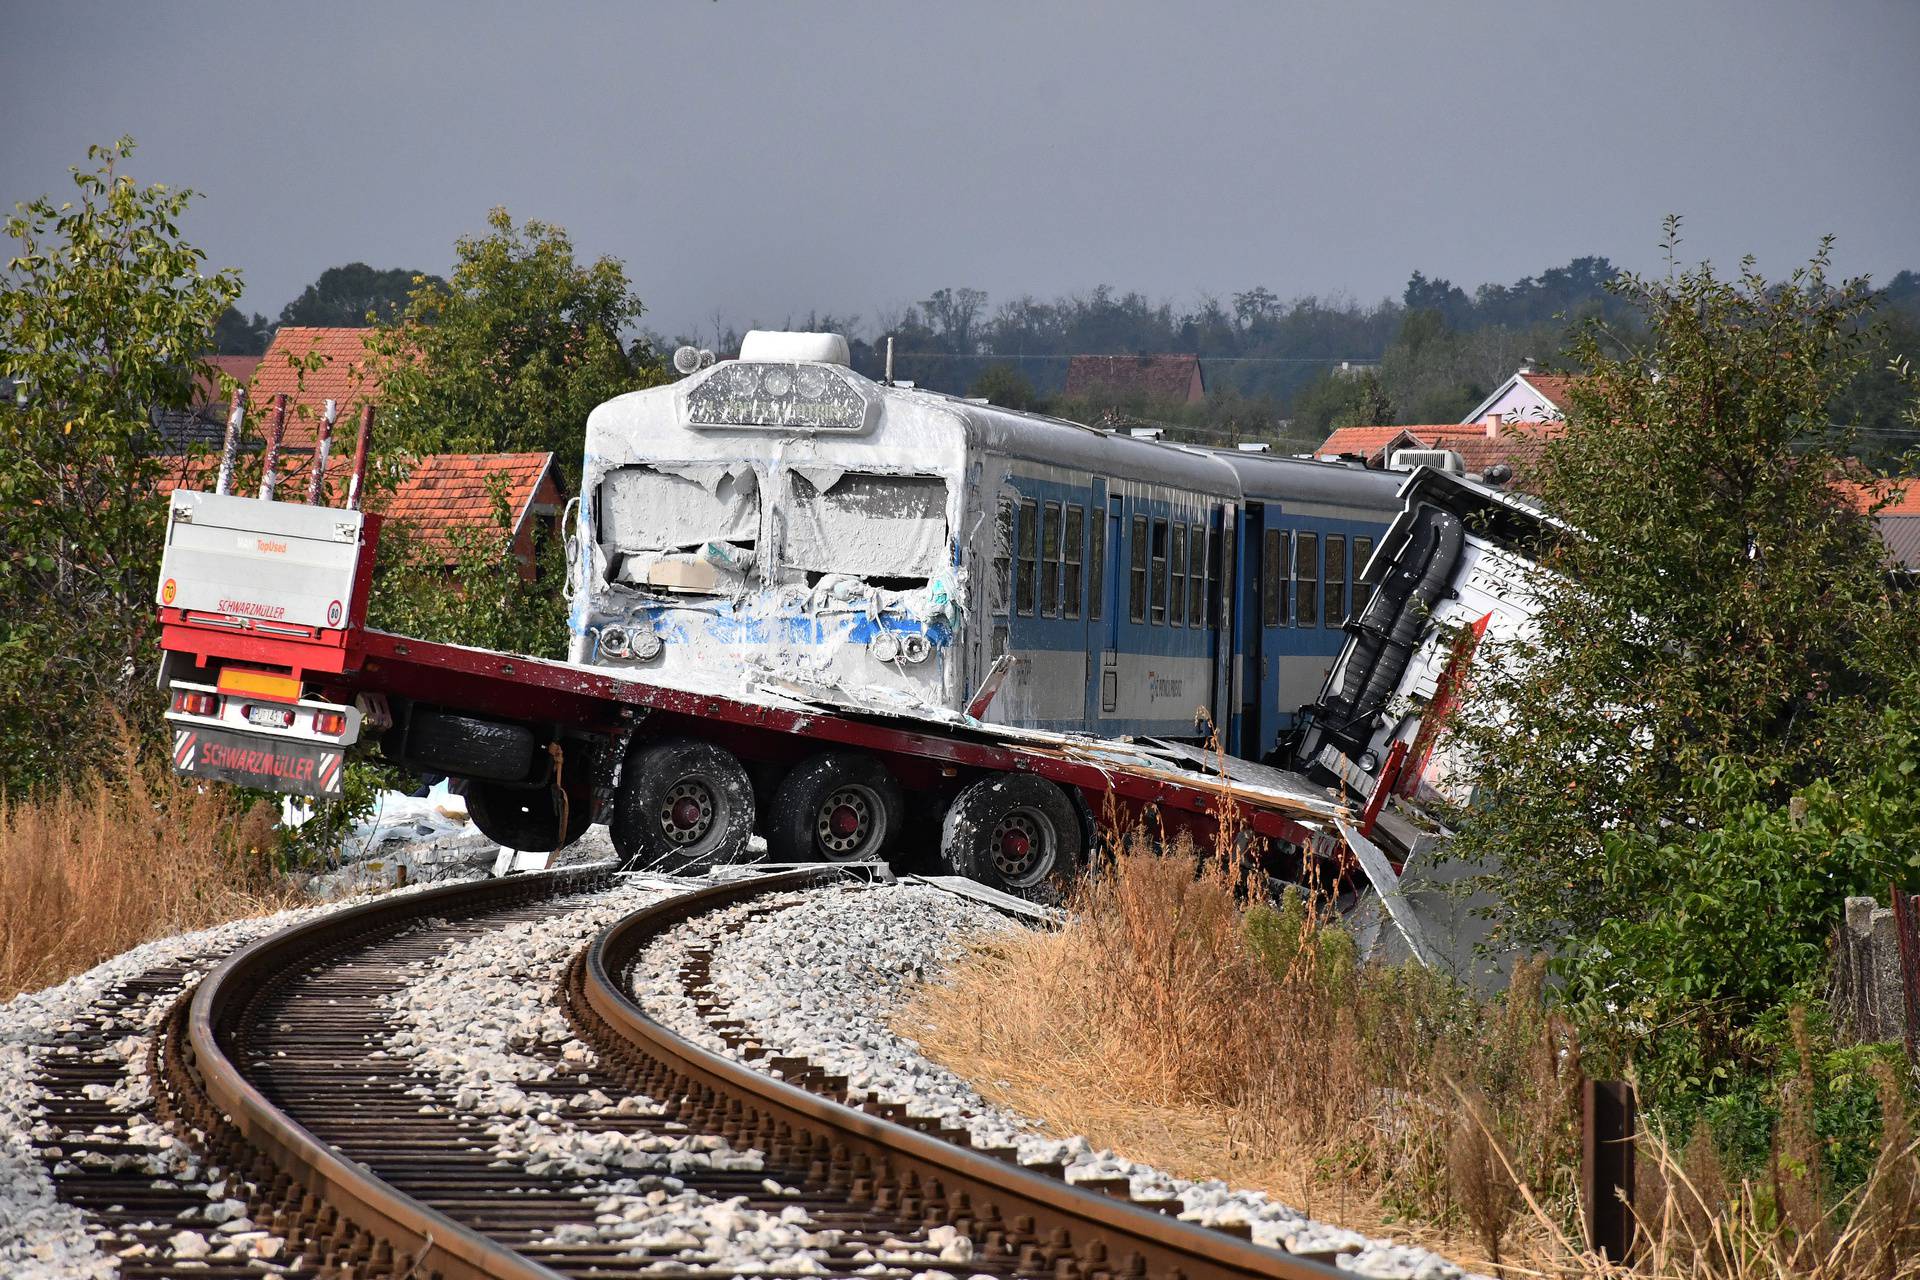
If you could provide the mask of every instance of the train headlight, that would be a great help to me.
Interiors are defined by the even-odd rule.
[[[892,632],[882,631],[873,638],[869,645],[869,651],[876,660],[886,663],[895,661],[901,655],[901,642]]]
[[[630,643],[627,629],[617,624],[609,624],[600,629],[600,648],[604,654],[617,658],[624,658],[630,655]]]
[[[651,625],[643,623],[633,629],[630,635],[630,648],[633,658],[644,661],[654,658],[661,652],[662,643]]]
[[[931,654],[932,646],[926,636],[916,633],[910,633],[901,638],[901,654],[906,662],[916,664],[925,662]]]

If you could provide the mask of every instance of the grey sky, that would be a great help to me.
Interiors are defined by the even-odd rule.
[[[187,229],[215,264],[245,271],[248,307],[272,315],[325,267],[347,261],[445,270],[455,235],[481,229],[490,204],[566,225],[583,253],[623,256],[654,328],[780,320],[813,308],[873,317],[948,284],[1046,296],[1107,282],[1179,301],[1264,284],[1281,294],[1396,295],[1413,268],[1466,284],[1511,279],[1586,252],[1650,269],[1664,212],[1687,216],[1687,249],[1725,263],[1750,250],[1773,272],[1800,262],[1830,230],[1846,273],[1920,268],[1920,3],[1472,2],[1002,5],[678,3],[577,6],[8,3],[0,14],[0,205],[62,187],[87,144],[131,132],[141,143],[135,174],[204,192]]]

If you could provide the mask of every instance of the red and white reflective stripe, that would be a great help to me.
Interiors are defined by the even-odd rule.
[[[174,739],[174,763],[177,769],[187,770],[192,768],[198,734],[189,730],[177,730]]]
[[[338,790],[338,785],[342,756],[338,753],[327,753],[321,757],[321,764],[318,774],[318,781],[323,790]]]

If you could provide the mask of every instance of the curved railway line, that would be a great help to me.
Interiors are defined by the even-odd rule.
[[[646,1244],[595,1227],[606,1220],[605,1183],[500,1157],[483,1120],[453,1104],[451,1086],[425,1084],[417,1064],[384,1049],[395,1022],[389,1000],[445,949],[512,924],[550,919],[592,901],[615,880],[605,867],[486,881],[388,898],[307,921],[238,950],[174,1002],[152,1043],[154,1112],[223,1171],[254,1224],[287,1241],[273,1269],[293,1274],[550,1280],[557,1276],[680,1275],[1049,1276],[1064,1280],[1339,1276],[1331,1257],[1288,1254],[1176,1218],[1179,1201],[1134,1203],[1123,1183],[1067,1183],[1059,1169],[1020,1166],[1010,1149],[974,1149],[965,1134],[872,1101],[850,1105],[845,1081],[802,1059],[775,1058],[770,1074],[696,1044],[649,1018],[629,991],[628,971],[649,942],[700,914],[821,883],[843,870],[822,867],[704,886],[649,905],[613,924],[577,953],[551,996],[588,1052],[550,1042],[522,1048],[549,1057],[565,1091],[636,1102],[596,1109],[590,1128],[648,1142],[762,1154],[758,1161],[677,1162],[663,1182],[679,1194],[807,1225],[810,1243],[747,1267],[676,1240]],[[689,949],[678,977],[709,1027],[736,1050],[756,1047],[706,984],[707,953]]]

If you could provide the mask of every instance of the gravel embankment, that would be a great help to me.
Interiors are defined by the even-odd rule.
[[[1465,1275],[1462,1269],[1425,1249],[1376,1239],[1313,1219],[1261,1192],[1235,1190],[1222,1181],[1188,1182],[1091,1146],[1084,1138],[1056,1139],[1042,1135],[1033,1122],[987,1102],[964,1080],[928,1059],[889,1025],[906,992],[954,956],[969,934],[1018,926],[989,908],[929,886],[832,886],[785,895],[771,912],[762,901],[702,916],[652,945],[635,971],[636,994],[651,1014],[707,1047],[728,1052],[720,1038],[705,1028],[679,981],[680,964],[690,946],[712,947],[711,986],[769,1056],[805,1057],[847,1079],[857,1098],[868,1095],[968,1129],[978,1144],[1017,1147],[1023,1164],[1064,1164],[1068,1181],[1126,1177],[1135,1196],[1172,1195],[1187,1205],[1182,1218],[1208,1225],[1246,1224],[1256,1242],[1297,1251],[1345,1250],[1339,1265],[1360,1275],[1445,1280]]]
[[[215,1261],[246,1260],[263,1273],[275,1272],[285,1242],[253,1226],[219,1170],[203,1166],[188,1146],[154,1121],[146,1060],[151,1036],[176,996],[234,950],[259,937],[339,907],[333,904],[243,920],[142,945],[56,986],[19,995],[0,1009],[0,1272],[12,1278],[114,1275],[120,1259],[172,1262],[188,1270]],[[79,1155],[87,1168],[134,1171],[151,1176],[153,1189],[198,1191],[208,1203],[193,1219],[206,1230],[158,1220],[133,1224],[144,1237],[166,1229],[167,1236],[150,1245],[127,1239],[57,1198],[52,1176],[76,1169],[62,1148],[51,1170],[34,1147],[106,1138],[123,1147],[119,1155]],[[106,1034],[107,1045],[92,1061],[110,1070],[109,1082],[86,1085],[89,1097],[125,1120],[105,1132],[68,1133],[50,1119],[44,1090],[38,1079],[48,1068],[81,1052],[68,1041],[89,1032]],[[126,1000],[115,989],[151,971],[178,969],[182,976],[169,986]]]
[[[567,1066],[592,1067],[596,1056],[573,1033],[551,997],[569,960],[596,932],[629,912],[698,883],[653,876],[628,876],[612,890],[562,901],[565,914],[504,927],[450,948],[430,962],[417,962],[419,978],[385,1000],[397,1023],[385,1050],[410,1060],[427,1081],[413,1091],[429,1105],[448,1105],[480,1126],[497,1158],[536,1173],[578,1178],[574,1188],[598,1197],[595,1221],[562,1227],[555,1243],[615,1245],[637,1253],[670,1253],[681,1261],[746,1273],[769,1270],[808,1273],[826,1270],[826,1251],[843,1244],[844,1231],[819,1228],[797,1203],[776,1212],[753,1208],[742,1195],[718,1200],[690,1188],[680,1175],[703,1169],[759,1171],[761,1152],[737,1149],[712,1134],[623,1133],[594,1122],[609,1116],[660,1112],[658,1104],[643,1098],[612,1099],[600,1090],[581,1091]],[[853,1252],[852,1261],[875,1275],[901,1276],[933,1262],[964,1263],[972,1257],[972,1242],[947,1227]],[[768,1195],[797,1196],[800,1191],[767,1177],[760,1186]]]

